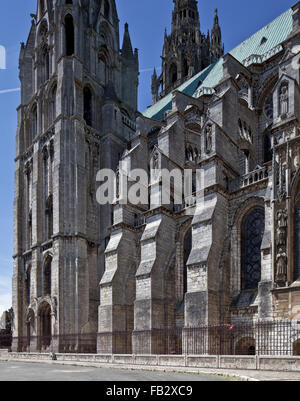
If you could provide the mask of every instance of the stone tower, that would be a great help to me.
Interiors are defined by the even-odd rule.
[[[217,9],[215,10],[214,23],[213,28],[211,32],[211,53],[212,59],[217,60],[224,55],[224,47],[222,44],[222,38],[221,29],[219,23],[218,11]]]
[[[215,15],[215,19],[211,37],[208,31],[207,35],[202,34],[200,30],[200,20],[197,0],[174,0],[174,9],[172,15],[172,28],[170,36],[165,30],[164,43],[162,57],[162,74],[158,77],[156,71],[153,72],[151,89],[152,93],[153,104],[186,81],[186,80],[202,70],[222,56],[224,50],[221,43],[221,31],[217,14]],[[158,93],[161,88],[161,94]]]
[[[110,206],[100,207],[96,201],[96,172],[102,168],[116,169],[120,157],[134,131],[137,108],[138,62],[137,50],[133,51],[127,24],[125,28],[124,42],[121,51],[119,40],[119,21],[114,0],[39,0],[26,44],[22,43],[19,63],[21,86],[21,103],[18,109],[18,126],[16,140],[15,201],[13,300],[14,319],[13,330],[13,349],[18,350],[48,350],[51,340],[55,350],[86,350],[86,344],[81,344],[78,335],[87,333],[96,335],[89,341],[89,349],[95,349],[98,323],[99,285],[104,269],[104,251],[107,244],[112,217]]]

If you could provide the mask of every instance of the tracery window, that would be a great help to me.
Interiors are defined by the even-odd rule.
[[[261,247],[265,226],[265,215],[263,209],[257,208],[248,213],[244,220],[242,230],[242,290],[256,289],[261,279]]]

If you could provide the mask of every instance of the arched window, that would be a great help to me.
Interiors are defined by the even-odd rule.
[[[51,296],[52,290],[51,282],[52,258],[49,256],[48,256],[44,264],[43,278],[43,282],[44,296]]]
[[[34,106],[32,108],[30,115],[30,134],[29,145],[31,145],[37,134],[37,106],[35,103]]]
[[[244,219],[242,229],[242,290],[256,289],[261,279],[261,247],[265,226],[265,216],[263,208],[256,208],[248,213]]]
[[[177,67],[175,63],[173,63],[170,68],[169,73],[170,80],[170,84],[173,85],[177,82],[178,76],[177,71]]]
[[[186,294],[188,289],[187,284],[187,264],[192,248],[192,229],[190,228],[186,234],[184,240],[184,273],[183,288],[184,294]]]
[[[188,64],[186,59],[184,59],[183,66],[183,76],[186,77],[188,76],[189,70]]]
[[[53,234],[53,197],[51,193],[48,198],[46,202],[46,207],[45,211],[46,215],[46,229],[47,239],[51,239],[51,238]]]
[[[47,45],[44,45],[42,49],[42,56],[43,70],[43,74],[42,78],[43,82],[47,81],[49,79],[50,73],[50,58],[49,49]]]
[[[109,1],[107,0],[105,0],[104,5],[104,17],[107,19],[109,19],[110,13],[110,8]]]
[[[266,133],[264,136],[264,163],[266,163],[272,160],[272,151],[271,142],[271,138],[269,133]]]
[[[105,86],[108,82],[110,78],[110,70],[109,53],[108,49],[106,45],[102,45],[100,49],[98,58],[99,66],[100,79]]]
[[[25,294],[26,304],[29,305],[30,305],[31,291],[31,266],[29,266],[26,271],[25,282],[25,286],[26,296]]]
[[[57,87],[55,84],[50,93],[49,108],[49,125],[53,123],[55,121],[56,117],[56,97]]]
[[[75,44],[75,40],[74,27],[73,18],[69,13],[65,18],[65,38],[66,48],[65,48],[67,57],[68,56],[72,56],[74,54]]]
[[[28,249],[31,248],[32,244],[32,210],[29,210],[28,214],[27,229],[27,235]]]
[[[84,99],[84,120],[85,120],[87,125],[92,126],[92,94],[90,89],[88,88],[90,87],[84,87],[83,93]]]

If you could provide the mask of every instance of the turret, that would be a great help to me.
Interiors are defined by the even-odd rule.
[[[121,51],[122,59],[122,99],[126,105],[128,105],[133,111],[137,110],[137,99],[138,81],[139,69],[138,50],[136,49],[133,51],[132,45],[130,37],[128,24],[126,22],[125,27],[122,49]]]
[[[161,97],[165,96],[195,74],[207,67],[212,61],[211,59],[222,53],[222,46],[219,47],[213,46],[211,50],[210,35],[201,34],[200,27],[200,19],[196,0],[174,0],[174,7],[172,15],[172,30],[169,36],[165,30],[164,44],[162,55],[162,74],[157,80],[154,74],[152,81],[152,91],[153,103],[157,102],[158,96],[157,91],[160,83],[162,87]],[[215,19],[215,25],[212,33],[214,41],[221,41],[221,31],[218,22],[218,18],[216,14]],[[213,52],[214,57],[210,56]]]
[[[213,28],[211,34],[211,47],[210,45],[212,61],[213,62],[217,60],[224,55],[224,47],[222,44],[222,40],[221,29],[219,24],[218,11],[219,10],[215,9],[214,23]]]

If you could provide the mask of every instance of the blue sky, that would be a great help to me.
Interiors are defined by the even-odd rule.
[[[0,70],[0,122],[1,126],[0,141],[1,194],[0,201],[0,313],[11,306],[11,286],[13,243],[13,209],[15,138],[17,119],[16,109],[19,104],[18,57],[20,42],[26,42],[31,22],[30,13],[36,12],[36,0],[22,0],[6,1],[2,0],[0,7],[0,45],[5,46],[7,53],[7,70]],[[125,22],[128,22],[133,46],[139,49],[140,59],[140,70],[139,107],[141,112],[151,104],[150,84],[153,67],[160,68],[161,63],[160,59],[162,48],[165,26],[170,33],[171,15],[173,4],[173,0],[116,0],[119,15],[121,36],[123,34]],[[250,1],[232,0],[219,0],[203,1],[199,0],[201,30],[205,33],[212,28],[214,9],[218,8],[225,46],[225,52],[229,51],[259,29],[270,22],[295,3],[297,0],[254,0]]]

